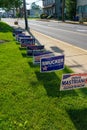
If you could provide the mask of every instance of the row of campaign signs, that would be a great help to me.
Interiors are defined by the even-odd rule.
[[[44,45],[36,45],[35,42],[35,38],[34,38],[30,36],[26,36],[22,31],[23,30],[14,30],[13,35],[15,36],[17,41],[20,42],[21,47],[26,47],[27,51],[27,55],[29,56],[33,56],[33,63],[36,64],[40,64],[40,72],[50,72],[58,70],[60,70],[64,69],[64,65],[65,57],[64,55],[60,55],[56,56],[51,52],[50,51],[46,51],[44,48]],[[62,77],[61,85],[60,90],[69,90],[78,88],[82,88],[87,87],[87,73],[81,74],[82,73],[77,74],[73,73],[74,74],[64,74]]]

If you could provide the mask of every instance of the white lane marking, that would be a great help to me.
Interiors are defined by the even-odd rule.
[[[77,31],[82,32],[87,32],[87,30],[77,29]]]

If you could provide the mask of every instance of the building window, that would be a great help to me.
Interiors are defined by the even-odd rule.
[[[82,6],[78,6],[78,13],[82,13]]]
[[[84,13],[87,13],[87,5],[85,5],[83,9]]]

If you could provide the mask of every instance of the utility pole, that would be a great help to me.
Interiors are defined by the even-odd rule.
[[[62,20],[64,23],[65,19],[64,15],[65,7],[65,0],[62,0]]]
[[[28,23],[27,19],[26,6],[26,1],[24,0],[23,1],[24,13],[25,25],[25,29],[28,30]]]

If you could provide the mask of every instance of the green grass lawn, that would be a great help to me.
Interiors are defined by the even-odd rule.
[[[25,50],[20,48],[20,44],[17,43],[12,35],[12,28],[5,24],[0,22],[0,36],[0,40],[5,40],[5,42],[4,43],[0,43],[0,130],[87,130],[87,88],[68,91],[59,91],[60,87],[61,78],[63,73],[70,73],[71,71],[66,66],[64,70],[48,73],[40,73],[40,69],[39,65],[33,65],[32,58],[33,57],[27,57],[26,54],[26,48]],[[4,25],[4,28],[1,26],[2,25]]]

